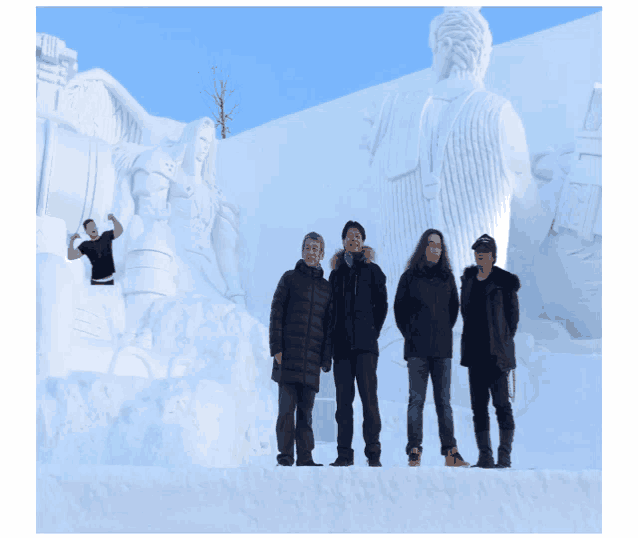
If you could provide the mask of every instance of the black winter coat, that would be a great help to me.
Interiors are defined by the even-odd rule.
[[[369,247],[364,247],[363,255],[356,256],[351,269],[344,259],[345,250],[338,251],[332,258],[332,270],[329,279],[333,296],[332,325],[332,344],[335,357],[346,356],[353,350],[379,354],[378,340],[388,309],[386,277],[380,267],[373,262],[375,252]]]
[[[301,258],[293,270],[285,272],[279,282],[272,301],[269,334],[270,352],[273,357],[282,351],[282,362],[281,366],[273,359],[272,379],[278,383],[301,383],[318,392],[320,384],[320,370],[322,366],[329,369],[331,364],[331,347],[329,335],[330,317],[330,285],[323,277],[324,272],[321,267],[309,267]]]
[[[496,358],[497,365],[504,373],[516,367],[514,336],[516,332],[519,320],[519,305],[517,293],[521,286],[519,277],[494,265],[485,292],[486,309],[489,333],[490,349],[490,354]],[[472,344],[467,335],[465,329],[472,286],[478,273],[478,267],[474,265],[465,269],[462,277],[461,296],[461,311],[464,322],[464,328],[461,343],[461,365],[468,367],[473,366]]]
[[[453,340],[452,329],[457,320],[459,309],[459,298],[456,283],[452,274],[445,275],[437,268],[419,270],[415,268],[404,272],[399,281],[394,304],[395,321],[405,340],[404,347],[404,359],[411,357],[429,357],[452,358]]]

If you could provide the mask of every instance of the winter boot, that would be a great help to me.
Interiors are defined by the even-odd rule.
[[[411,451],[409,455],[409,459],[408,464],[411,467],[416,467],[420,466],[421,457],[421,453],[417,447],[416,447],[411,450]]]
[[[279,454],[277,457],[278,466],[293,466],[294,462],[294,460],[291,456]]]
[[[299,461],[296,462],[296,466],[323,466],[323,464],[318,463],[314,462],[312,458],[311,459],[302,461],[301,462]]]
[[[475,436],[477,441],[477,445],[479,450],[479,458],[475,466],[471,466],[475,468],[493,469],[495,465],[491,446],[490,433],[488,429],[487,431],[475,432]]]
[[[496,464],[496,468],[511,468],[511,460],[510,458],[514,433],[514,430],[499,429],[500,440],[500,444],[498,448],[498,463]]]
[[[455,447],[447,451],[445,458],[445,466],[454,467],[468,467],[469,463],[464,460],[458,451],[456,447]]]
[[[343,466],[350,466],[354,465],[354,459],[352,458],[348,458],[344,456],[338,456],[336,460],[332,463],[329,465],[332,466],[338,467]]]
[[[380,461],[380,458],[371,458],[373,459],[368,459],[368,466],[371,467],[382,467],[382,465]]]

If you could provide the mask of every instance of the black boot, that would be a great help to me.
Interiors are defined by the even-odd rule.
[[[499,430],[500,440],[500,444],[498,448],[498,463],[496,464],[496,468],[511,468],[511,460],[510,458],[514,433],[513,429],[511,430],[501,429]]]
[[[490,433],[489,431],[475,432],[475,435],[479,452],[479,458],[476,464],[471,467],[477,468],[492,469],[495,465],[491,446]]]

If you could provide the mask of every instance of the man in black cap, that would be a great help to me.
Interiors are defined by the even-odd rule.
[[[514,418],[509,398],[508,373],[516,367],[514,337],[519,319],[519,308],[517,292],[520,288],[520,281],[517,276],[495,266],[497,248],[493,238],[484,233],[472,246],[477,264],[466,268],[461,279],[461,311],[464,323],[461,344],[461,365],[469,368],[469,379],[475,434],[479,451],[479,460],[474,467],[489,468],[506,468],[511,466],[510,458],[514,429]],[[495,466],[491,447],[488,406],[490,394],[496,411],[500,434],[500,444],[498,450],[498,462]]]
[[[387,314],[388,306],[386,284],[386,277],[380,267],[373,262],[374,254],[372,249],[363,245],[366,236],[363,226],[355,221],[348,221],[342,231],[343,249],[332,257],[332,270],[329,279],[333,295],[332,328],[331,332],[334,352],[334,375],[337,397],[336,419],[338,427],[337,445],[338,456],[331,466],[349,466],[354,464],[354,454],[351,447],[353,438],[353,407],[356,380],[363,410],[363,435],[365,443],[365,453],[370,467],[380,467],[381,446],[379,440],[381,424],[377,393],[378,338]]]

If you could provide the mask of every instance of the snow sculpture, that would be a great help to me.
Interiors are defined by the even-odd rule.
[[[37,109],[37,185],[36,212],[38,220],[38,378],[63,378],[70,391],[60,402],[70,406],[69,397],[92,383],[98,391],[95,408],[98,415],[111,415],[118,425],[105,436],[102,422],[87,419],[79,431],[92,431],[88,457],[73,431],[56,430],[62,412],[57,407],[44,412],[52,421],[41,431],[47,445],[45,458],[79,462],[95,456],[107,463],[147,464],[189,462],[211,467],[236,466],[250,456],[270,453],[274,428],[273,390],[269,381],[268,343],[265,328],[245,311],[245,293],[240,283],[236,248],[239,232],[239,209],[227,201],[216,184],[215,169],[216,144],[213,121],[203,118],[187,125],[164,118],[151,117],[112,76],[98,69],[75,75],[77,64],[64,66],[68,74],[56,81],[55,96],[39,91]],[[85,260],[69,262],[65,259],[69,235],[83,231],[82,221],[92,217],[101,232],[108,228],[105,217],[111,212],[118,216],[126,231],[113,245],[117,284],[110,288],[87,285]],[[145,411],[147,394],[152,393],[158,412],[144,414],[144,456],[135,452],[140,423],[132,425],[127,414],[136,403],[119,408],[110,397],[120,384]],[[38,78],[41,63],[55,58],[76,59],[60,40],[51,36],[38,36]],[[125,330],[124,317],[128,336],[118,345],[110,337]],[[105,373],[122,376],[112,383]],[[84,379],[81,371],[99,372]],[[188,387],[198,387],[191,395]]]
[[[216,146],[213,122],[206,118],[187,124],[178,142],[167,141],[152,148],[124,143],[114,148],[114,158],[117,162],[119,177],[117,211],[125,228],[130,230],[125,264],[126,270],[125,293],[130,316],[129,329],[134,332],[143,314],[156,298],[182,293],[193,293],[209,297],[214,295],[216,304],[236,303],[245,306],[245,293],[240,284],[236,246],[238,238],[238,209],[226,201],[220,189],[216,186],[214,169]]]
[[[597,83],[593,88],[585,117],[574,142],[538,156],[533,168],[535,177],[546,184],[541,187],[541,197],[553,209],[552,214],[554,218],[551,231],[534,260],[534,275],[544,310],[543,317],[565,320],[566,328],[573,338],[601,338],[602,332],[602,85]]]
[[[77,58],[77,52],[66,47],[66,43],[57,37],[41,33],[36,33],[36,96],[37,110],[43,113],[54,112],[57,107],[60,92],[66,83],[76,74],[78,69]]]
[[[522,122],[508,101],[484,89],[483,82],[492,49],[492,37],[487,23],[477,8],[445,8],[444,13],[432,20],[429,42],[434,58],[433,68],[439,81],[428,91],[388,95],[375,121],[368,148],[381,184],[383,207],[382,257],[384,270],[388,276],[388,290],[393,294],[410,255],[424,230],[430,227],[439,228],[446,236],[454,274],[459,277],[464,267],[474,263],[471,248],[473,241],[485,232],[495,237],[499,250],[499,265],[505,266],[510,222],[510,201],[513,195],[520,197],[526,210],[530,210],[537,199],[531,179],[528,151]],[[401,337],[393,321],[388,319],[383,348]],[[548,223],[535,232],[542,237],[550,229]]]

